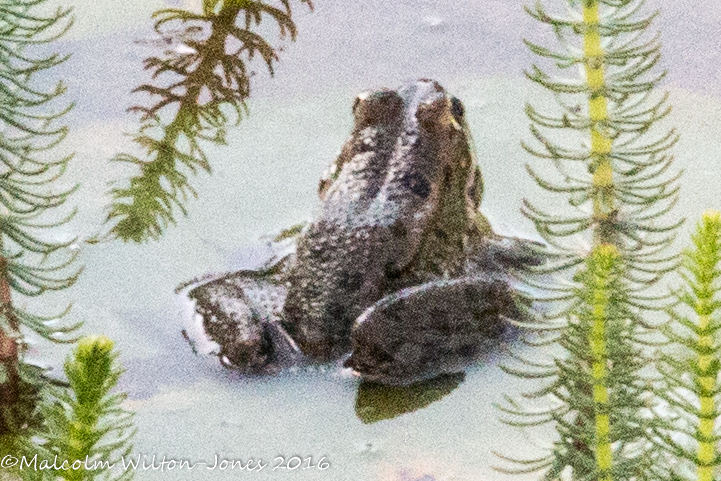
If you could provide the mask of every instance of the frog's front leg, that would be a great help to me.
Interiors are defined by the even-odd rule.
[[[366,380],[391,385],[407,385],[445,373],[459,372],[496,346],[510,325],[505,318],[517,317],[521,313],[516,294],[501,276],[480,275],[449,280],[440,280],[401,290],[384,298],[366,310],[357,320],[352,331],[352,355],[344,365],[352,368]]]

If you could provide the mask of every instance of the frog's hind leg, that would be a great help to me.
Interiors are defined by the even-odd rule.
[[[345,365],[352,368],[366,380],[391,385],[407,385],[445,373],[459,372],[502,342],[512,325],[506,318],[517,318],[523,315],[517,295],[501,276],[486,275],[435,281],[399,291],[384,298],[368,309],[357,320],[352,331],[352,354]]]
[[[195,311],[202,319],[202,326],[208,338],[219,346],[217,354],[223,364],[250,373],[256,373],[297,362],[301,356],[299,349],[281,326],[279,315],[285,300],[286,287],[270,273],[263,271],[239,271],[199,285],[188,292],[188,297],[195,302]]]

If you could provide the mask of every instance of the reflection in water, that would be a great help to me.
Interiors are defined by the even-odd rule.
[[[459,386],[465,380],[465,372],[450,374],[445,374],[429,380],[403,387],[382,385],[377,383],[361,382],[358,388],[355,408],[357,417],[364,423],[368,424],[387,419],[391,419],[400,415],[420,409],[444,397]]]

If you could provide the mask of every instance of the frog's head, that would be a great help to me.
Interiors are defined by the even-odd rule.
[[[406,209],[415,211],[424,210],[420,205],[436,200],[453,198],[457,202],[461,202],[470,215],[475,215],[482,197],[483,182],[475,157],[472,140],[465,119],[465,108],[459,99],[447,93],[436,81],[423,79],[406,84],[397,90],[383,89],[363,92],[357,96],[353,104],[354,128],[339,155],[320,181],[319,194],[323,201],[332,196],[347,195],[350,178],[366,180],[363,184],[355,185],[361,198],[375,195],[382,186],[394,192],[394,197],[403,196],[416,201],[408,204]],[[366,169],[348,169],[352,164],[360,164]]]
[[[465,119],[465,110],[460,100],[449,94],[435,81],[423,79],[406,84],[397,90],[384,89],[360,93],[353,104],[354,128],[338,157],[320,183],[319,194],[324,203],[323,218],[361,229],[367,226],[379,227],[394,238],[383,240],[384,248],[394,251],[393,271],[404,270],[423,251],[430,232],[434,231],[449,245],[458,245],[470,230],[477,229],[478,211],[483,191],[483,181],[474,153],[473,143]],[[437,252],[437,242],[427,248]]]

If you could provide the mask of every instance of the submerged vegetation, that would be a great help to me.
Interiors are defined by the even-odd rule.
[[[145,62],[145,68],[151,71],[153,80],[165,82],[141,85],[134,92],[144,92],[157,99],[150,107],[136,106],[130,109],[141,114],[141,126],[133,140],[147,152],[147,159],[120,153],[114,160],[136,164],[141,172],[130,179],[130,186],[112,189],[114,200],[107,220],[114,223],[111,234],[125,241],[141,242],[159,237],[165,227],[175,222],[177,211],[186,214],[184,205],[189,195],[195,196],[196,192],[189,182],[189,174],[195,174],[200,170],[210,172],[211,168],[202,147],[202,141],[224,145],[227,125],[234,119],[237,124],[247,112],[247,100],[250,94],[250,80],[253,72],[248,69],[247,61],[257,56],[261,58],[272,76],[279,51],[254,30],[267,15],[278,25],[281,38],[288,36],[295,41],[296,27],[291,16],[291,0],[281,0],[283,10],[260,0],[202,0],[202,14],[179,9],[164,9],[155,13],[155,29],[159,35],[165,35],[169,26],[180,30],[181,43],[174,49],[166,51],[162,57],[150,57]],[[312,0],[300,0],[312,8]]]

